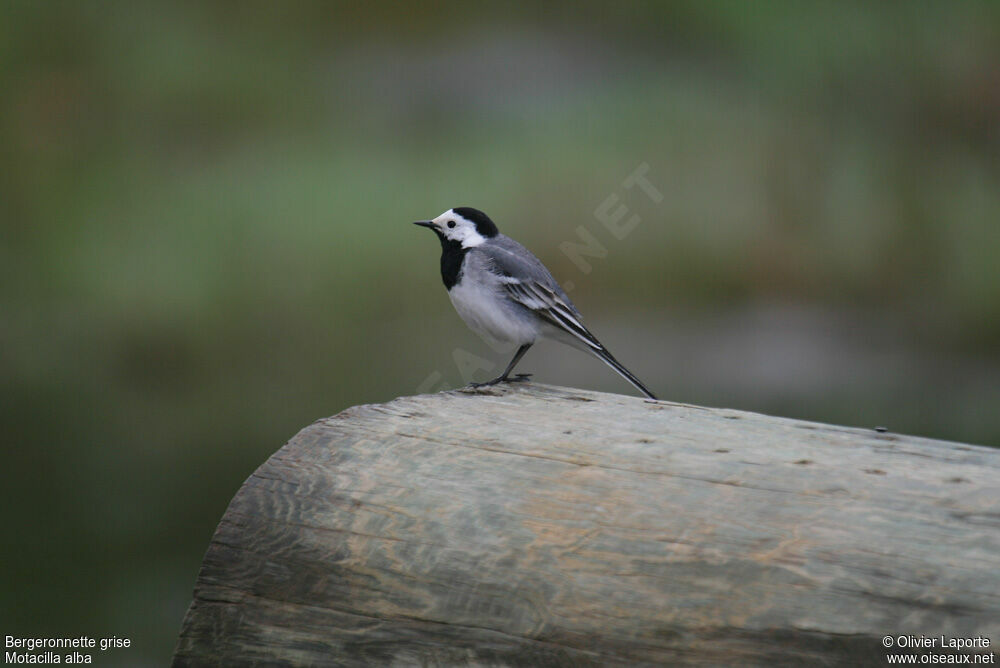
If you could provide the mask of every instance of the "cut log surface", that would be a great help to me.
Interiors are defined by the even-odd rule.
[[[411,665],[549,666],[658,665],[886,665],[886,650],[882,637],[906,635],[935,639],[986,638],[993,653],[1000,642],[1000,450],[982,447],[601,393],[529,384],[401,398],[385,404],[357,406],[305,428],[254,473],[234,497],[209,545],[176,649],[174,665],[402,666]]]

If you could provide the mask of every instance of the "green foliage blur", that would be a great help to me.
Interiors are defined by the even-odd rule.
[[[116,653],[119,665],[166,664],[212,531],[241,482],[299,428],[355,404],[463,384],[471,358],[506,363],[460,324],[439,281],[437,240],[409,223],[460,205],[479,207],[549,264],[607,347],[663,398],[994,445],[1000,444],[1000,2],[826,3],[662,2],[475,5],[444,0],[422,10],[393,3],[65,2],[0,2],[0,376],[5,534],[0,607],[4,634],[131,636],[134,648]],[[538,346],[519,365],[542,382],[635,393],[609,370],[574,351]],[[560,248],[579,239],[582,226],[607,250],[584,271]],[[642,222],[620,240],[594,215],[600,206],[624,206]],[[643,164],[661,202],[622,181]]]

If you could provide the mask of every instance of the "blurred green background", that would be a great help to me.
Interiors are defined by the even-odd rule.
[[[440,1],[419,10],[390,3],[54,2],[0,2],[0,374],[4,447],[3,633],[131,636],[135,647],[115,654],[120,665],[166,664],[212,530],[241,482],[298,429],[352,405],[461,384],[472,354],[500,367],[508,360],[466,331],[440,284],[435,237],[409,223],[460,205],[479,207],[544,260],[570,292],[595,334],[662,398],[1000,446],[1000,3],[582,2],[540,9],[528,2],[492,6]],[[518,367],[544,382],[636,394],[608,368],[574,350],[542,343]],[[583,226],[608,251],[584,273],[561,249]],[[641,219],[631,234],[617,240],[594,213],[609,201]],[[662,202],[621,184],[644,163]]]

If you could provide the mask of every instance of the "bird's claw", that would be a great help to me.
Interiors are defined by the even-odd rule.
[[[529,373],[520,373],[513,377],[502,377],[483,382],[470,382],[469,386],[473,388],[490,387],[498,384],[502,382],[527,382],[533,374]]]

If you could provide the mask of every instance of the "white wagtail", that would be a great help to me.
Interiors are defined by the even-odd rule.
[[[484,383],[472,383],[476,388],[513,380],[524,380],[531,374],[520,374],[513,379],[508,376],[525,352],[540,338],[551,338],[593,354],[611,367],[649,398],[657,398],[603,346],[584,326],[579,312],[541,261],[521,244],[502,234],[486,214],[474,208],[459,207],[448,210],[435,219],[414,222],[435,231],[442,245],[441,274],[453,305],[466,324],[483,338],[520,346],[511,361],[500,377]]]

